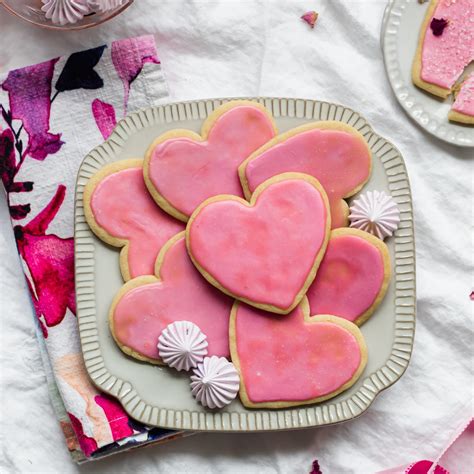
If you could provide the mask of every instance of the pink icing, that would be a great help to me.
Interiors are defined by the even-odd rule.
[[[242,191],[238,177],[238,165],[254,151],[273,137],[275,133],[271,119],[260,109],[252,106],[237,106],[222,114],[215,122],[208,135],[207,141],[200,142],[187,138],[175,138],[164,141],[153,150],[149,166],[149,179],[160,194],[176,209],[188,217],[203,200],[218,194],[230,194],[242,196]]]
[[[302,179],[289,179],[269,186],[259,196],[255,205],[250,207],[238,201],[228,200],[214,202],[202,208],[188,227],[190,247],[191,252],[196,262],[226,289],[236,296],[260,303],[275,306],[284,310],[289,308],[302,288],[316,259],[322,248],[326,236],[327,212],[322,195],[314,186]]]
[[[184,233],[166,252],[160,271],[161,281],[137,287],[127,292],[116,305],[113,317],[115,335],[119,342],[139,353],[153,359],[159,359],[157,347],[158,338],[163,330],[169,324],[176,321],[186,320],[195,323],[207,337],[209,355],[229,357],[228,336],[228,324],[230,311],[233,301],[207,283],[195,268],[190,260],[185,247]]]
[[[366,311],[374,302],[380,290],[384,280],[384,263],[381,253],[375,245],[360,237],[353,235],[338,235],[330,239],[326,252],[315,279],[308,291],[307,295],[310,305],[310,311],[311,315],[322,314],[330,314],[354,321]]]
[[[333,228],[340,227],[346,225],[345,207],[340,200],[369,178],[371,163],[371,156],[367,146],[362,140],[348,132],[333,130],[313,129],[295,135],[281,143],[277,144],[261,154],[247,164],[245,174],[250,191],[254,191],[258,185],[269,178],[278,174],[291,171],[305,173],[316,177],[326,190],[330,203]]]
[[[278,318],[270,314],[241,303],[237,308],[235,327],[235,338],[241,373],[241,380],[244,385],[249,399],[254,403],[282,401],[302,401],[309,400],[327,395],[335,391],[351,380],[361,363],[361,353],[359,345],[354,335],[346,329],[332,322],[312,322],[305,321],[301,304],[289,314]]]
[[[162,246],[171,237],[184,229],[183,224],[162,211],[155,203],[147,191],[144,181],[141,167],[133,167],[116,172],[106,177],[97,185],[92,194],[91,201],[91,209],[97,224],[113,237],[128,240],[129,244],[128,253],[128,265],[131,278],[142,275],[154,274],[154,266],[156,258]]]
[[[463,83],[454,103],[452,109],[460,113],[471,116],[474,116],[474,74],[471,74],[465,82]]]
[[[429,25],[426,30],[422,50],[422,57],[421,78],[426,82],[437,85],[446,89],[451,89],[466,67],[474,58],[474,25],[473,21],[474,15],[474,0],[440,0],[436,8],[432,18],[448,20],[448,24],[440,36],[435,36]]]

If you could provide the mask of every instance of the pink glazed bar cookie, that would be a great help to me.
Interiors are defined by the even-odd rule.
[[[418,45],[412,69],[412,79],[415,85],[439,97],[446,98],[452,93],[453,87],[462,74],[467,65],[474,59],[474,36],[473,32],[474,0],[431,0],[421,28]]]
[[[456,95],[456,99],[448,116],[449,120],[469,124],[474,124],[474,74],[471,74],[462,84],[460,90]]]

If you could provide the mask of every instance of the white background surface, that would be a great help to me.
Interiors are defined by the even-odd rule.
[[[469,298],[472,287],[472,246],[471,235],[473,184],[473,151],[448,145],[424,133],[406,117],[391,93],[385,74],[378,40],[385,0],[361,1],[226,1],[138,0],[124,15],[95,30],[62,34],[32,28],[0,12],[0,72],[128,36],[154,32],[173,100],[223,96],[254,95],[296,96],[340,102],[361,112],[380,134],[395,142],[406,159],[414,197],[417,253],[418,317],[416,340],[412,362],[403,379],[382,394],[363,417],[343,425],[295,432],[247,435],[205,434],[125,454],[80,467],[72,465],[50,403],[34,334],[30,306],[3,199],[0,195],[0,461],[0,473],[140,472],[255,473],[308,473],[313,459],[319,459],[323,473],[368,473],[421,459],[436,459],[458,422],[472,410],[472,327],[473,305]],[[298,16],[313,8],[321,14],[315,30],[311,30]],[[455,473],[468,471],[448,465]]]

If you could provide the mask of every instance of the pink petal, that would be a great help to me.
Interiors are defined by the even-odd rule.
[[[301,19],[311,26],[311,28],[314,28],[315,25],[319,15],[317,12],[313,11],[310,11],[301,16]]]
[[[94,452],[98,449],[97,443],[94,439],[89,437],[84,434],[83,428],[80,420],[70,413],[68,413],[73,428],[79,442],[79,444],[86,457],[88,457]]]
[[[114,441],[120,439],[133,435],[133,430],[128,423],[128,417],[120,404],[114,399],[104,394],[95,397],[94,400],[103,410],[108,420]]]
[[[104,139],[107,139],[110,135],[115,127],[117,122],[114,107],[110,104],[104,102],[96,98],[92,103],[92,112],[97,125]]]
[[[142,36],[142,37],[120,40],[112,43],[111,57],[115,68],[119,76],[123,83],[124,89],[124,111],[126,111],[131,83],[134,81],[141,71],[144,64],[148,62],[158,64],[160,63],[156,49],[154,37],[152,35]]]
[[[25,226],[16,226],[14,230],[19,251],[29,270],[32,281],[29,280],[30,290],[34,299],[38,319],[43,317],[47,327],[55,326],[62,321],[68,307],[75,315],[76,309],[74,283],[74,247],[73,238],[62,238],[53,234],[46,234],[46,230],[58,211],[64,199],[66,188],[60,184],[55,195],[43,210]]]
[[[21,120],[29,138],[27,152],[33,159],[44,160],[48,154],[56,153],[64,143],[60,141],[60,134],[49,134],[50,107],[51,103],[51,83],[54,71],[54,67],[58,58],[39,64],[11,71],[2,85],[3,89],[9,93],[9,101],[11,114],[13,119]]]

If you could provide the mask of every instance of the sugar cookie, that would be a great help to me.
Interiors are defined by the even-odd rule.
[[[205,121],[200,135],[188,130],[172,130],[160,136],[147,150],[144,166],[144,175],[147,186],[158,205],[171,215],[185,222],[198,205],[207,198],[220,194],[243,196],[238,177],[238,167],[250,154],[276,135],[276,127],[271,116],[262,105],[251,101],[238,100],[226,103],[215,110]]]
[[[448,115],[449,120],[471,125],[474,124],[474,73],[472,73],[461,85],[459,92],[456,95],[455,101]]]
[[[274,177],[261,184],[253,193],[250,203],[238,197],[227,195],[216,196],[205,201],[194,211],[188,223],[186,233],[188,251],[197,268],[209,282],[228,295],[265,310],[283,314],[290,312],[300,301],[315,277],[317,269],[326,249],[330,226],[330,215],[326,193],[317,180],[311,176],[298,173],[286,173]]]
[[[346,319],[360,326],[371,316],[386,294],[391,274],[389,251],[385,243],[379,239],[366,232],[355,229],[341,228],[332,231],[326,252],[319,268],[315,279],[308,290],[307,295],[311,315],[329,314]]]
[[[86,219],[92,231],[102,240],[112,246],[122,248],[120,255],[120,267],[123,278],[126,281],[137,276],[153,274],[155,261],[162,246],[174,235],[184,229],[183,224],[170,216],[157,207],[147,190],[143,181],[142,168],[143,161],[138,159],[132,159],[115,162],[104,167],[90,178],[84,190],[84,211]]]
[[[252,154],[239,168],[239,174],[244,193],[247,199],[262,182],[278,174],[286,172],[297,172],[309,174],[319,180],[327,193],[331,210],[332,228],[348,226],[348,206],[343,198],[348,198],[360,190],[369,179],[371,172],[371,151],[363,136],[354,128],[342,122],[330,121],[323,121],[303,125],[278,135]]]
[[[453,87],[469,63],[474,60],[474,37],[473,32],[474,0],[431,0],[421,27],[418,44],[412,68],[412,79],[415,85],[430,93],[446,99],[451,93]]]
[[[336,396],[354,384],[363,372],[367,361],[367,348],[362,334],[357,326],[347,320],[329,315],[309,316],[309,306],[305,297],[302,302],[290,314],[277,318],[268,313],[238,302],[233,305],[230,322],[230,344],[232,361],[239,371],[241,380],[240,399],[245,406],[251,408],[281,408],[320,402]]]
[[[197,325],[207,337],[209,355],[229,357],[228,336],[229,314],[233,301],[207,283],[195,268],[190,260],[185,247],[185,233],[181,232],[168,241],[160,252],[156,262],[156,276],[144,276],[129,281],[122,287],[114,299],[109,315],[110,328],[116,342],[124,352],[135,358],[153,363],[161,363],[157,346],[160,334],[171,323],[178,321],[188,321]]]

